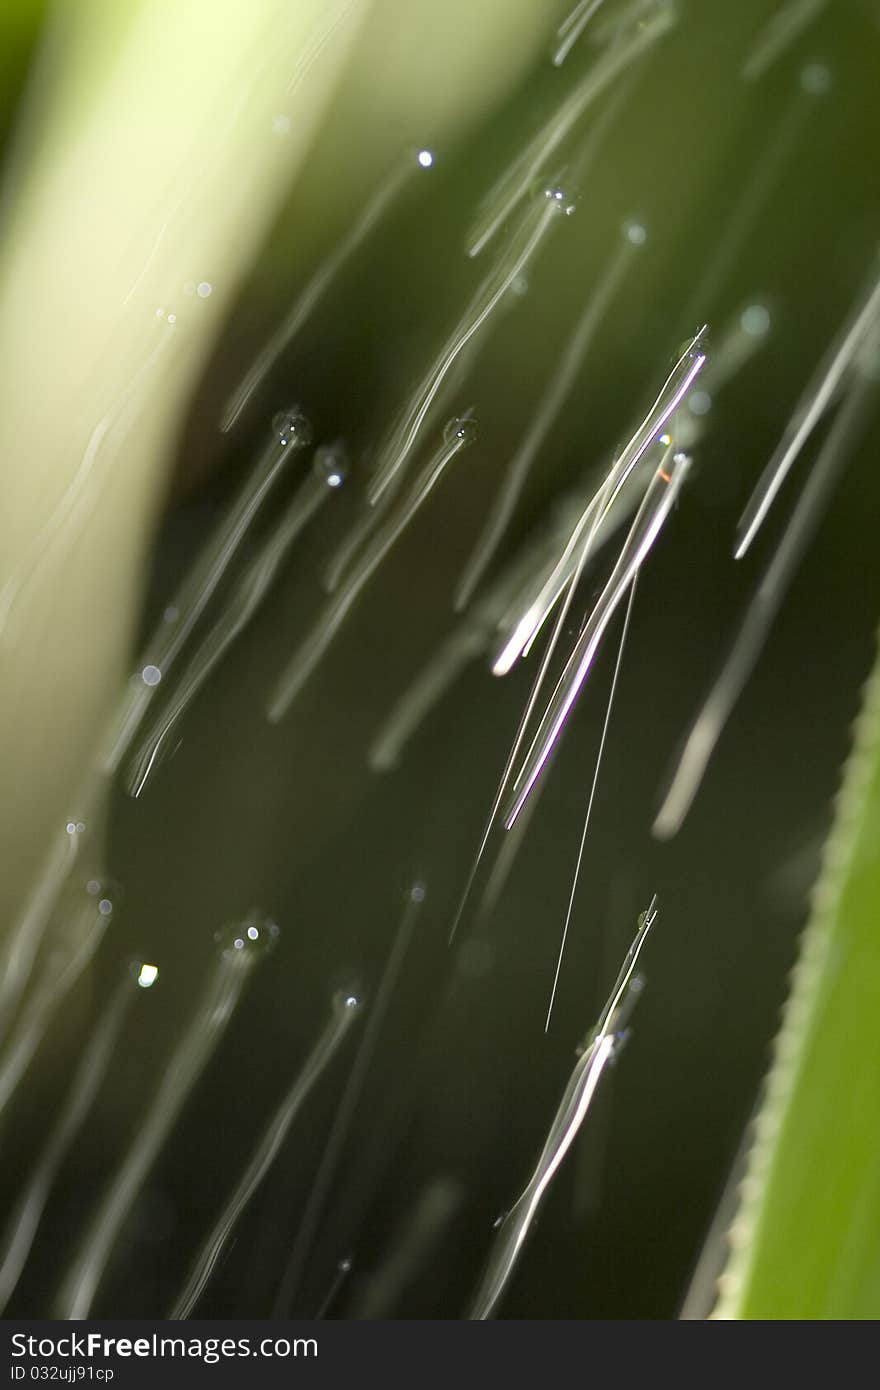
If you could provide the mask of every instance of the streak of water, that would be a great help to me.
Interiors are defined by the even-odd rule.
[[[647,911],[641,915],[637,933],[598,1024],[574,1067],[533,1173],[520,1196],[500,1223],[484,1272],[468,1313],[470,1320],[485,1320],[492,1316],[509,1283],[538,1210],[547,1190],[587,1116],[603,1072],[623,1040],[625,1016],[637,996],[639,983],[634,970],[647,935],[657,915],[655,898]]]
[[[674,25],[675,15],[671,7],[665,7],[632,34],[623,38],[602,54],[496,183],[485,199],[481,213],[469,236],[467,247],[469,255],[476,256],[480,253],[527,194],[585,111],[609,86],[620,80],[632,65]]]
[[[466,606],[503,540],[530,472],[572,389],[588,352],[630,265],[633,254],[644,242],[644,230],[629,222],[624,232],[623,241],[613,254],[590,293],[551,377],[509,465],[486,522],[463,573],[455,595],[455,607],[460,610]]]
[[[0,1262],[0,1314],[4,1310],[17,1285],[33,1244],[58,1172],[92,1105],[114,1056],[122,1028],[137,990],[138,970],[129,969],[99,1018],[87,1043],[67,1096],[36,1160],[30,1171],[24,1188],[7,1222],[0,1247],[3,1253]]]
[[[274,924],[251,917],[224,935],[218,958],[188,1028],[165,1066],[152,1101],[147,1103],[143,1117],[92,1218],[84,1238],[64,1278],[57,1302],[57,1316],[66,1319],[88,1318],[95,1297],[122,1228],[156,1158],[190,1094],[228,1026],[252,968],[265,953],[278,931]]]
[[[653,826],[653,834],[661,839],[671,838],[680,828],[699,789],[710,760],[739,697],[761,653],[773,623],[804,554],[823,517],[830,495],[865,427],[876,398],[877,386],[869,377],[856,381],[842,404],[775,551],[763,575],[726,658],[687,735],[670,784]]]
[[[476,433],[475,421],[465,417],[449,421],[442,442],[406,497],[374,535],[340,590],[330,601],[318,622],[287,664],[271,693],[267,708],[267,718],[274,723],[282,719],[320,662],[362,591],[413,519],[455,455],[474,440]]]
[[[263,382],[300,332],[343,267],[359,250],[414,173],[432,167],[433,159],[429,152],[422,150],[397,164],[383,180],[337,243],[334,249],[310,278],[285,317],[227,401],[221,420],[221,431],[226,432],[232,429]]]
[[[121,703],[102,758],[103,770],[109,775],[114,774],[125,756],[161,681],[166,678],[172,665],[189,638],[218,586],[259,509],[292,457],[311,441],[311,427],[296,407],[276,416],[273,422],[272,439],[249,474],[216,534],[208,541],[143,651],[137,670]]]
[[[182,1291],[169,1314],[171,1320],[188,1320],[210,1281],[237,1222],[263,1182],[277,1156],[294,1120],[311,1091],[339,1050],[358,1012],[360,1001],[353,993],[346,991],[333,997],[330,1019],[264,1132],[248,1164],[201,1247]]]
[[[157,769],[166,750],[169,736],[214,670],[256,614],[269,591],[277,573],[299,535],[328,497],[342,485],[348,468],[340,446],[317,450],[312,475],[301,484],[280,521],[243,573],[218,621],[201,643],[181,677],[169,707],[162,712],[143,740],[134,758],[127,781],[128,790],[133,797],[139,797],[151,776]]]

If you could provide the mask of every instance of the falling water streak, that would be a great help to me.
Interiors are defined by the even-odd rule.
[[[123,699],[102,760],[103,769],[107,775],[115,773],[126,754],[158,686],[165,677],[208,604],[260,507],[291,458],[311,441],[311,432],[307,421],[294,409],[276,416],[273,422],[274,440],[264,451],[236,497],[221,527],[203,549],[176,596],[166,608],[163,617],[144,651],[135,674]]]
[[[388,771],[398,766],[402,750],[431,711],[468,665],[486,650],[487,635],[477,627],[463,624],[449,636],[395,704],[369,749],[368,762],[372,771]]]
[[[189,1095],[218,1044],[230,1020],[258,953],[245,923],[231,943],[223,949],[187,1031],[167,1065],[152,1102],[142,1120],[93,1217],[85,1237],[65,1277],[59,1295],[57,1316],[68,1321],[87,1318],[118,1236],[145,1179]],[[254,931],[271,937],[272,923],[258,928],[251,922]]]
[[[543,685],[599,527],[631,473],[687,393],[706,360],[706,355],[700,350],[706,330],[704,325],[693,338],[681,354],[644,419],[612,465],[605,480],[583,513],[592,516],[589,530],[581,546],[578,559],[514,738],[479,845],[465,884],[449,934],[450,945],[454,939],[475,881],[520,748],[524,740]]]
[[[557,31],[557,36],[560,40],[553,54],[552,62],[556,66],[561,66],[571,49],[577,42],[589,22],[604,2],[604,0],[579,0],[578,4],[560,25]]]
[[[58,1172],[93,1102],[115,1053],[120,1034],[136,991],[135,979],[130,969],[98,1020],[57,1118],[29,1175],[26,1185],[5,1227],[1,1246],[3,1253],[0,1262],[0,1314],[4,1310],[17,1285],[29,1255]]]
[[[610,471],[583,511],[570,535],[556,564],[546,577],[538,593],[531,597],[529,604],[506,635],[503,645],[491,664],[494,676],[506,676],[518,660],[528,655],[544,624],[562,595],[567,594],[569,604],[573,593],[573,582],[576,571],[583,569],[582,557],[591,554],[595,548],[602,522],[610,514],[611,504],[608,498],[612,476]],[[588,525],[587,544],[579,544]]]
[[[743,306],[720,336],[720,340],[713,349],[712,360],[703,375],[700,386],[713,397],[729,384],[767,341],[772,325],[772,315],[768,306],[760,301],[753,300]]]
[[[646,938],[657,916],[656,895],[646,912],[641,915],[638,930],[595,1031],[573,1070],[533,1173],[522,1193],[500,1224],[481,1280],[468,1314],[469,1320],[484,1320],[490,1318],[509,1284],[525,1241],[545,1193],[585,1120],[605,1067],[625,1035],[621,1032],[630,1006],[636,1000],[638,983],[634,970]]]
[[[639,432],[612,467],[606,478],[589,503],[566,547],[566,552],[580,536],[586,521],[590,519],[590,528],[578,554],[577,563],[566,579],[565,596],[530,692],[499,782],[495,797],[450,930],[449,943],[453,941],[471,892],[513,769],[518,752],[524,740],[545,679],[568,616],[573,599],[588,558],[592,552],[600,531],[602,521],[606,517],[627,476],[642,454],[636,453],[631,462],[623,466],[625,458]],[[562,592],[559,586],[549,607],[545,607],[538,626],[542,623]],[[497,660],[492,670],[495,675],[502,673]],[[510,669],[512,662],[504,668],[504,673]]]
[[[67,822],[63,838],[54,838],[37,878],[35,887],[10,933],[0,969],[0,1039],[6,1036],[27,983],[58,897],[76,862],[81,835],[85,830],[85,821],[72,820]]]
[[[606,480],[589,502],[564,551],[560,567],[575,553],[578,557],[572,575],[566,568],[564,581],[568,597],[555,627],[559,633],[599,528],[617,499],[634,469],[654,441],[669,443],[659,433],[683,401],[706,361],[706,355],[701,349],[706,330],[704,325],[684,349],[648,413],[624,449],[614,462]],[[554,576],[550,577],[535,605],[524,616],[493,665],[494,674],[505,675],[520,655],[527,649],[560,594],[561,585],[553,590]],[[592,518],[587,538],[579,551],[577,545],[588,518]]]
[[[495,796],[450,929],[448,944],[453,942],[468,902],[502,802],[517,755],[528,730],[529,724],[562,632],[582,569],[578,569],[573,576],[534,680],[497,788]],[[583,549],[583,564],[591,548],[614,475],[613,467],[597,495],[600,501],[596,509]]]
[[[591,24],[588,39],[590,43],[600,47],[607,45],[619,37],[623,32],[639,23],[646,11],[655,10],[660,6],[670,4],[670,0],[629,0],[629,4],[621,4],[599,16],[595,23]]]
[[[526,212],[511,244],[481,284],[437,358],[417,388],[399,423],[382,448],[381,460],[369,492],[370,502],[375,504],[409,458],[434,400],[446,376],[460,354],[487,320],[525,267],[543,239],[550,225],[562,213],[571,213],[572,207],[560,189],[547,189]]]
[[[570,590],[572,578],[581,565],[584,532],[589,524],[592,532],[587,558],[595,552],[640,505],[646,488],[645,469],[631,469],[614,490],[613,499],[604,506],[604,484],[594,493],[565,539],[558,557],[538,586],[519,596],[519,602],[511,607],[498,625],[498,631],[503,634],[503,643],[493,658],[491,670],[496,677],[506,675],[519,659],[527,656],[560,598]],[[660,435],[653,442],[668,454],[671,442],[669,435]]]
[[[354,256],[413,174],[421,166],[418,159],[413,158],[386,177],[337,244],[335,249],[309,280],[284,320],[230,396],[224,408],[220,428],[225,433],[231,430],[267,376],[304,326],[330,286],[347,262]]]
[[[208,1285],[238,1220],[253,1198],[275,1161],[295,1118],[311,1091],[339,1050],[359,1010],[360,1002],[354,994],[347,992],[333,996],[330,1020],[271,1120],[237,1185],[222,1210],[199,1252],[182,1291],[168,1316],[172,1320],[187,1320]]]
[[[101,419],[92,431],[81,461],[71,481],[45,523],[40,529],[19,572],[11,574],[0,591],[0,634],[4,631],[9,614],[27,577],[33,575],[39,565],[41,558],[73,508],[91,472],[93,464],[104,438],[113,422],[114,416],[109,413]]]
[[[363,1088],[384,1021],[413,933],[425,895],[425,885],[416,882],[408,892],[403,913],[368,1018],[367,1023],[308,1197],[290,1258],[280,1283],[272,1316],[288,1318],[299,1288],[306,1265]]]
[[[573,27],[578,25],[582,26],[589,19],[590,15],[584,19],[583,12],[588,9],[592,13],[602,4],[604,0],[579,0],[573,9],[569,11],[559,24],[556,31],[557,37],[562,37],[571,31]]]
[[[369,1277],[363,1290],[349,1313],[349,1320],[380,1320],[392,1317],[401,1297],[425,1269],[462,1204],[464,1194],[459,1181],[443,1176],[434,1179],[425,1187],[406,1219],[385,1260]]]
[[[776,10],[761,29],[741,70],[742,79],[751,81],[761,77],[800,36],[828,4],[828,0],[791,0]]]
[[[738,699],[762,651],[769,632],[804,553],[820,523],[829,498],[867,421],[877,384],[865,378],[853,386],[839,410],[778,545],[748,609],[728,655],[687,736],[668,791],[653,826],[653,835],[664,840],[677,834],[693,802],[714,751]]]
[[[800,86],[789,102],[771,135],[760,151],[747,183],[726,220],[722,234],[683,312],[682,323],[708,316],[733,267],[739,264],[744,246],[752,232],[769,198],[778,186],[783,169],[790,161],[798,139],[805,129],[807,116],[816,108]]]
[[[376,533],[343,587],[327,606],[319,622],[294,654],[273,688],[266,710],[268,721],[276,723],[283,717],[325,654],[357,598],[408,526],[442,475],[451,459],[475,439],[476,425],[465,417],[449,421],[443,442],[400,507]]]
[[[257,613],[292,545],[332,491],[338,490],[344,480],[346,465],[339,459],[331,473],[326,472],[325,460],[339,457],[337,449],[317,450],[314,475],[303,482],[292,499],[284,516],[259,553],[245,571],[218,622],[200,645],[182,676],[170,707],[162,713],[143,741],[133,760],[127,783],[130,795],[136,798],[141,795],[150,777],[158,766],[169,735],[219,663]]]
[[[654,894],[646,911],[640,915],[637,928],[637,932],[624,960],[615,983],[600,1017],[596,1033],[596,1042],[615,1030],[615,1016],[622,1010],[627,993],[635,982],[633,978],[637,963],[649,933],[658,915],[657,895]]]
[[[468,254],[473,258],[480,253],[528,192],[557,149],[592,102],[673,26],[676,17],[671,9],[664,9],[626,41],[616,44],[599,58],[591,69],[557,109],[549,120],[498,180],[483,202],[486,210],[472,229],[467,246]]]
[[[170,227],[177,217],[182,207],[191,194],[188,188],[175,202],[170,212],[161,223],[153,241],[152,245],[140,269],[122,300],[122,307],[126,308],[151,268]]]
[[[352,9],[358,4],[360,0],[341,0],[327,20],[324,28],[312,41],[298,60],[287,86],[288,93],[293,92],[304,79],[338,29],[343,25]]]
[[[501,1224],[494,1242],[485,1273],[468,1314],[469,1320],[485,1320],[491,1317],[511,1278],[524,1243],[545,1192],[588,1112],[601,1076],[614,1050],[615,1038],[606,1035],[602,1040],[595,1042],[578,1062],[563,1104],[551,1130],[551,1138],[563,1124],[563,1134],[552,1148],[549,1139],[528,1184]]]
[[[383,558],[388,548],[410,523],[443,474],[448,464],[457,453],[476,439],[476,423],[469,414],[451,419],[444,430],[444,441],[421,474],[406,499],[388,525],[377,532],[372,545],[367,548],[358,564],[350,571],[347,586],[359,589],[374,571],[377,563],[376,557]]]
[[[403,482],[403,475],[398,474],[397,480],[387,489],[382,498],[375,506],[365,505],[329,559],[322,577],[323,587],[327,594],[334,594],[354,559],[380,528],[389,513],[398,494],[398,485]]]
[[[392,707],[371,745],[367,759],[373,771],[387,771],[398,764],[404,746],[469,663],[487,652],[497,627],[504,622],[511,609],[522,607],[524,592],[531,595],[542,579],[558,548],[559,537],[568,532],[572,500],[567,498],[564,506],[550,524],[541,528],[536,539],[530,538],[480,600],[440,645]]]
[[[573,1152],[570,1191],[570,1208],[572,1222],[583,1229],[602,1210],[602,1189],[607,1180],[610,1141],[613,1124],[614,1098],[606,1093],[604,1103],[592,1113],[589,1135],[579,1137],[577,1150]],[[620,955],[619,924],[637,915],[637,923],[642,922],[641,914],[634,914],[630,909],[630,900],[636,883],[626,875],[614,874],[609,900],[602,914],[603,920],[598,942],[594,944],[595,976],[599,981],[608,978]],[[637,989],[642,985],[638,978],[635,982]],[[656,906],[656,894],[651,906]]]
[[[543,787],[539,787],[536,793],[510,833],[503,837],[491,868],[488,873],[485,886],[474,912],[475,923],[485,925],[491,919],[516,863],[539,803]]]
[[[194,175],[191,167],[186,188],[175,200],[159,227],[145,261],[122,301],[123,307],[128,304],[147,274],[170,229],[184,220],[182,215],[188,211],[191,220],[194,206],[214,176],[228,182],[228,162],[226,158],[229,142],[239,122],[254,100],[275,85],[273,73],[287,63],[287,44],[278,42],[277,23],[274,33],[269,33],[268,21],[259,27],[253,40],[239,55],[240,79],[234,92],[228,92],[221,109],[215,109],[211,144],[212,158],[201,163]],[[355,0],[344,0],[343,13],[337,12],[319,35],[303,45],[304,50],[287,85],[288,95],[307,74]],[[168,183],[168,194],[177,189],[181,181],[179,170],[175,170]],[[303,44],[303,35],[297,34],[297,41]]]
[[[726,326],[713,349],[712,360],[702,375],[699,391],[695,391],[676,413],[671,422],[671,430],[679,447],[687,452],[703,441],[714,415],[716,398],[761,349],[766,346],[770,338],[772,318],[768,307],[759,301],[753,301],[740,309]]]
[[[651,484],[610,576],[568,660],[539,725],[514,785],[512,796],[505,814],[505,826],[509,830],[524,806],[558,738],[589,671],[607,624],[653,545],[675,501],[690,466],[690,458],[683,454],[676,454],[671,476],[659,470]]]
[[[734,556],[739,559],[744,556],[761,526],[777,494],[806,441],[834,399],[880,315],[880,276],[876,276],[867,291],[861,294],[854,308],[798,403],[778,447],[761,476],[740,519]]]
[[[38,579],[46,566],[57,561],[57,545],[66,531],[65,544],[69,550],[97,505],[98,497],[92,497],[95,464],[110,430],[118,427],[122,432],[120,442],[124,442],[126,429],[130,427],[139,392],[174,338],[175,328],[165,324],[159,343],[149,353],[117,400],[92,430],[81,460],[70,482],[29,546],[22,563],[0,588],[0,636],[4,632],[11,613],[21,598]]]
[[[353,1268],[353,1260],[351,1256],[347,1256],[339,1261],[337,1268],[328,1290],[315,1314],[315,1320],[324,1320],[335,1303],[343,1286],[347,1280]]]
[[[102,897],[97,903],[91,902],[80,912],[75,925],[65,924],[64,937],[51,949],[36,983],[10,1036],[7,1047],[0,1061],[0,1116],[4,1112],[15,1093],[50,1025],[56,1009],[72,988],[97,950],[112,916],[113,909],[111,899]]]
[[[626,70],[612,92],[603,103],[589,127],[578,152],[565,167],[567,181],[576,189],[583,188],[590,170],[598,157],[612,128],[618,117],[627,106],[631,95],[641,75],[639,63],[637,62]]]
[[[360,514],[330,558],[323,575],[323,586],[328,593],[334,593],[356,556],[380,527],[405,481],[405,472],[401,469],[390,483],[379,500],[373,504],[366,500]],[[441,416],[450,406],[453,395],[457,393],[473,362],[479,343],[473,339],[457,358],[434,399],[426,421],[426,428],[432,428],[436,417]]]
[[[583,860],[585,848],[614,702],[638,581],[638,569],[632,580],[605,713],[582,830],[559,948],[543,1032],[548,1032],[556,997]]]
[[[463,573],[455,595],[455,608],[459,611],[466,607],[505,535],[533,464],[570,393],[588,351],[618,289],[638,243],[626,238],[615,254],[589,298],[564,349],[556,370],[543,395],[532,420],[510,464],[486,522]]]

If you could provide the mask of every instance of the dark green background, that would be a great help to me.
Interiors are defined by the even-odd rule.
[[[98,1110],[77,1145],[11,1312],[44,1315],[66,1254],[161,1071],[211,966],[213,930],[258,903],[282,925],[282,944],[262,969],[151,1178],[95,1309],[99,1315],[153,1316],[167,1309],[195,1248],[320,1026],[333,988],[352,979],[375,992],[409,882],[423,877],[429,894],[386,1022],[295,1310],[307,1316],[322,1302],[338,1258],[353,1253],[356,1268],[335,1310],[344,1317],[363,1280],[388,1253],[425,1182],[445,1174],[461,1186],[459,1212],[397,1311],[400,1316],[460,1317],[491,1240],[493,1219],[517,1196],[537,1155],[582,1037],[608,992],[641,910],[656,890],[662,911],[643,963],[648,982],[625,1053],[552,1193],[501,1313],[513,1317],[674,1317],[763,1075],[880,610],[876,422],[852,461],[678,839],[659,846],[648,833],[680,737],[715,671],[816,451],[806,451],[745,562],[730,559],[734,524],[802,389],[869,272],[879,227],[880,33],[871,5],[838,0],[759,84],[740,82],[740,62],[769,4],[684,4],[681,24],[647,65],[578,197],[578,208],[535,264],[527,295],[502,315],[454,403],[473,407],[480,430],[378,576],[286,721],[271,728],[261,714],[270,685],[321,607],[320,564],[357,514],[371,450],[451,327],[485,266],[467,261],[461,247],[479,196],[590,60],[583,43],[559,73],[542,56],[509,101],[409,192],[340,279],[230,439],[216,430],[224,397],[379,176],[343,100],[243,292],[189,415],[149,584],[146,632],[262,442],[273,411],[296,399],[314,421],[317,439],[346,438],[357,467],[284,572],[264,610],[183,723],[183,744],[139,802],[113,797],[109,869],[125,888],[124,908],[96,968],[96,982],[60,1029],[74,1046],[132,950],[161,964],[160,988],[138,1004]],[[577,314],[631,214],[643,218],[651,235],[536,466],[505,551],[530,534],[558,493],[614,447],[663,381],[680,342],[706,318],[716,338],[733,313],[755,298],[773,306],[770,340],[719,400],[680,507],[642,575],[556,1012],[548,1038],[542,1025],[613,660],[613,632],[583,695],[507,891],[476,952],[470,927],[450,952],[445,938],[531,678],[527,669],[501,682],[475,667],[420,731],[398,772],[378,778],[366,769],[365,749],[392,702],[452,623],[451,594],[501,477]],[[357,1042],[353,1042],[307,1106],[201,1309],[205,1316],[267,1315]],[[717,294],[693,312],[693,291],[742,201],[808,60],[829,65],[834,87],[812,103],[801,134]],[[63,1048],[53,1048],[19,1102],[3,1157],[9,1192],[64,1084]],[[604,556],[572,613],[573,634],[608,562]],[[399,144],[426,138],[414,122]],[[15,91],[26,49],[7,80]]]

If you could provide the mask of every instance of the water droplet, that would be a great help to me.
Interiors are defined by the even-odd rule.
[[[169,313],[167,316],[167,322],[171,325],[175,325],[177,316],[173,313]]]
[[[196,292],[200,298],[205,299],[211,295],[213,287],[211,283],[206,281],[202,281],[197,285]]]
[[[565,190],[557,186],[549,187],[544,186],[543,191],[544,197],[549,201],[553,202],[562,214],[567,216],[573,213],[575,209],[575,205],[569,198]]]
[[[307,446],[311,441],[312,435],[311,423],[295,406],[286,411],[279,412],[273,419],[272,426],[282,446],[286,446],[292,443],[299,447]]]
[[[409,891],[410,900],[417,903],[423,902],[426,896],[426,887],[423,882],[417,881],[411,887]]]
[[[424,169],[431,168],[434,163],[434,155],[430,150],[423,148],[418,152],[417,157],[418,164]]]
[[[345,1013],[360,1007],[361,1001],[358,995],[353,992],[349,989],[342,989],[334,994],[332,1001],[332,1007],[335,1013]]]
[[[158,978],[159,972],[158,966],[154,964],[142,963],[137,975],[137,982],[140,987],[146,989],[150,988]]]
[[[71,821],[66,824],[66,832],[70,835],[74,835],[77,831],[77,826],[75,822]]]
[[[763,337],[770,328],[771,318],[768,309],[759,302],[748,306],[743,312],[740,321],[743,331],[752,337]]]
[[[348,474],[349,465],[346,451],[340,443],[335,443],[331,445],[321,446],[316,450],[312,466],[314,474],[330,488],[336,489],[342,486]]]
[[[647,241],[647,229],[639,220],[629,219],[623,225],[623,232],[626,239],[633,245],[641,246]]]
[[[444,431],[444,439],[447,444],[451,444],[457,440],[461,442],[462,447],[468,446],[476,439],[478,431],[476,421],[465,417],[453,417],[446,425]]]
[[[144,684],[151,687],[158,685],[161,680],[161,670],[153,664],[149,664],[142,669],[141,677]]]
[[[106,898],[100,898],[98,905],[98,911],[103,916],[107,916],[112,915],[113,909],[113,905],[110,899]]]
[[[800,84],[803,91],[809,95],[814,96],[826,94],[832,85],[832,76],[828,67],[818,61],[805,65],[800,74]]]
[[[223,954],[246,952],[248,956],[256,957],[271,950],[279,934],[278,926],[270,919],[263,918],[256,912],[252,912],[244,920],[231,923],[217,932],[214,939],[219,945]]]

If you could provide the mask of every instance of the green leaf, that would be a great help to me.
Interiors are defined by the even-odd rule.
[[[714,1318],[813,1320],[875,1319],[880,1313],[880,865],[880,658],[866,690],[828,844],[781,1029],[745,1177],[740,1211],[731,1231],[731,1256],[722,1280]]]

